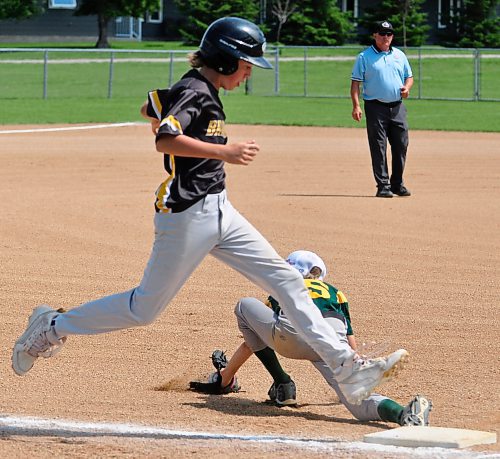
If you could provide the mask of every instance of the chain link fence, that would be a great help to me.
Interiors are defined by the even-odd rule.
[[[0,48],[0,99],[13,98],[51,98],[108,97],[146,97],[147,91],[154,88],[170,86],[188,70],[187,51],[74,49]],[[273,64],[273,71],[255,68],[251,79],[234,92],[267,96],[349,98],[351,70],[356,56],[364,47],[308,47],[282,46],[268,49],[266,56]],[[471,49],[407,48],[406,52],[413,70],[415,82],[410,96],[414,99],[476,101],[500,101],[497,88],[497,81],[500,74],[500,49]]]

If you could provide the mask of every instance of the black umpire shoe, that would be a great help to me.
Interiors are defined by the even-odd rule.
[[[393,193],[389,188],[385,188],[379,188],[376,194],[376,197],[387,198],[391,198],[393,197]]]
[[[411,196],[411,192],[404,186],[402,186],[395,188],[391,188],[392,193],[402,197],[406,197]]]

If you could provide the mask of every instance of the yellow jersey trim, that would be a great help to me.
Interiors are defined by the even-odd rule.
[[[160,127],[167,125],[174,132],[178,132],[179,134],[183,134],[183,132],[182,127],[180,123],[173,115],[169,115],[169,116],[163,119],[160,124]]]
[[[172,182],[175,176],[175,158],[173,155],[169,155],[170,165],[172,171],[165,181],[161,183],[157,190],[156,195],[157,196],[156,205],[158,212],[163,213],[167,213],[172,212],[170,208],[166,207],[165,203],[170,193],[169,189]]]
[[[162,104],[159,98],[158,93],[156,90],[155,91],[151,91],[149,92],[151,103],[158,119],[161,119],[162,108]]]

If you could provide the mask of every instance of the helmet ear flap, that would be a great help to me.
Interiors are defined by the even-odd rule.
[[[208,53],[201,49],[201,54],[203,61],[207,67],[211,68],[224,75],[230,75],[236,72],[237,68],[238,70],[239,59],[228,55],[224,55],[219,52]]]

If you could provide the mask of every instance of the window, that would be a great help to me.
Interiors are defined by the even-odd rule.
[[[461,1],[459,0],[438,0],[438,28],[442,29],[447,27],[453,22],[453,18],[460,13]]]
[[[356,19],[358,18],[359,10],[358,0],[342,0],[342,6],[341,8],[343,12],[352,12],[353,18]]]
[[[146,22],[149,23],[162,23],[163,21],[163,1],[161,1],[159,7],[160,8],[156,11],[149,12],[149,10],[146,14]]]
[[[77,4],[76,0],[49,0],[48,5],[49,8],[54,9],[75,9],[77,5]]]

